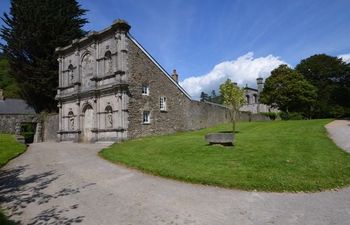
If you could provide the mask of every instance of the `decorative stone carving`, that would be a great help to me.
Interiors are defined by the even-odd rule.
[[[82,61],[82,66],[81,64],[82,72],[82,83],[83,87],[89,87],[92,85],[90,80],[93,75],[94,66],[93,65],[93,59],[90,53],[86,53],[83,58]]]

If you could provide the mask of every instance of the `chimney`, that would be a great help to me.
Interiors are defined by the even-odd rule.
[[[4,100],[3,89],[0,89],[0,101],[3,101]]]
[[[259,77],[258,79],[257,77],[257,85],[258,93],[259,95],[262,91],[264,87],[264,85],[263,78]]]
[[[178,83],[178,75],[176,71],[176,68],[175,70],[174,68],[173,73],[171,76],[173,80],[177,83]]]

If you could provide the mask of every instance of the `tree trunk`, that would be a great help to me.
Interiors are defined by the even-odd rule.
[[[232,132],[235,133],[235,127],[236,123],[235,125],[236,121],[236,111],[235,109],[232,113]]]

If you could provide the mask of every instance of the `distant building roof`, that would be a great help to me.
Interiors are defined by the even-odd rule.
[[[21,99],[5,98],[4,100],[0,100],[0,114],[35,114],[35,110],[31,107],[23,100]]]

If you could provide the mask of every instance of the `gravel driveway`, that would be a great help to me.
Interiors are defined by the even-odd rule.
[[[240,225],[251,224],[305,224],[309,225],[334,224],[350,224],[350,187],[337,191],[329,191],[318,193],[273,193],[251,192],[188,184],[148,175],[110,163],[98,157],[97,152],[106,145],[95,144],[51,143],[38,143],[30,146],[27,152],[9,163],[0,173],[0,198],[3,208],[11,215],[12,220],[19,221],[23,224],[74,224],[109,225],[148,224],[152,225],[163,224],[205,224],[209,225],[222,224],[236,224]],[[346,132],[350,132],[350,126],[342,124],[337,127],[346,126]]]

